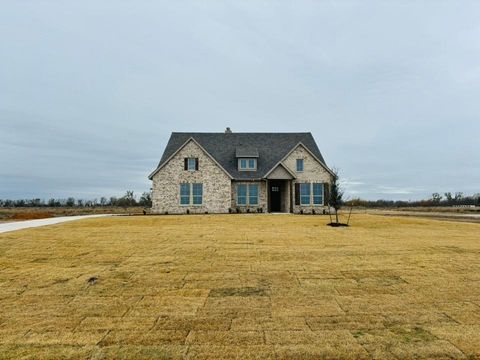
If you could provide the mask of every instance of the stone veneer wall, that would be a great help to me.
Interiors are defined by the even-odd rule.
[[[227,213],[231,205],[231,179],[194,141],[190,141],[153,177],[152,204],[152,212],[157,213],[181,214],[186,213],[188,208],[190,213]],[[180,205],[180,183],[203,183],[203,205]],[[191,172],[184,169],[184,158],[193,157],[199,159],[199,170]]]
[[[246,212],[248,208],[252,212],[257,212],[257,208],[262,208],[264,213],[268,211],[267,200],[267,187],[265,181],[232,181],[231,186],[231,205],[232,209],[236,210],[237,206],[241,212]],[[245,205],[237,205],[237,184],[251,184],[256,182],[259,186],[259,197],[257,206]]]
[[[283,212],[290,212],[291,192],[291,183],[293,183],[289,180],[285,181],[284,182],[282,195],[281,202],[281,207]]]
[[[302,183],[331,183],[332,179],[332,175],[321,165],[314,158],[304,147],[300,145],[282,162],[292,173],[296,175],[297,180],[293,180],[293,184],[297,182]],[[311,213],[313,209],[320,211],[327,209],[327,205],[295,205],[295,195],[292,200],[294,201],[293,208],[294,213],[299,213],[301,209],[306,213]],[[296,159],[304,159],[304,172],[296,172]],[[295,192],[295,184],[293,186]],[[324,203],[326,203],[326,199],[324,199]]]

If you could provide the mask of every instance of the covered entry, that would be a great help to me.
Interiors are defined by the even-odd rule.
[[[267,175],[267,194],[268,212],[293,212],[292,205],[292,180],[296,177],[281,164],[280,164]]]

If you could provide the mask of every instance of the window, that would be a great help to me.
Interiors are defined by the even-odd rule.
[[[200,205],[202,204],[203,192],[203,184],[199,183],[194,183],[192,184],[193,204],[196,205]]]
[[[196,169],[197,159],[195,158],[188,158],[188,171],[195,171]]]
[[[237,187],[237,205],[246,205],[247,203],[247,185],[245,184],[238,184]]]
[[[257,159],[251,158],[252,159],[242,158],[238,160],[238,162],[239,170],[244,171],[255,171],[257,168]]]
[[[237,205],[251,205],[255,206],[258,205],[259,199],[258,200],[259,194],[259,189],[258,184],[238,184],[237,187]]]
[[[183,205],[189,205],[190,201],[190,184],[188,183],[184,183],[180,184],[180,204]]]
[[[303,205],[310,205],[310,183],[301,183],[300,186],[300,204]]]
[[[180,186],[180,205],[202,205],[203,201],[203,184],[199,183],[181,183]]]
[[[297,159],[296,162],[296,171],[299,172],[303,172],[304,170],[304,160],[302,159]]]
[[[313,183],[313,204],[316,205],[323,205],[324,201],[324,192],[323,183]]]
[[[199,170],[198,169],[198,158],[185,158],[184,161],[184,170],[193,171]]]
[[[249,205],[258,205],[258,184],[249,184],[248,188],[249,196]]]

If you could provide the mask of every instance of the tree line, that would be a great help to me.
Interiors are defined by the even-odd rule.
[[[122,197],[104,197],[88,200],[71,197],[65,198],[51,198],[47,200],[38,198],[13,200],[9,199],[0,199],[0,207],[6,208],[9,207],[105,207],[109,206],[128,207],[138,206],[147,207],[152,207],[151,192],[144,192],[138,198],[133,191],[127,191]],[[443,194],[437,193],[433,193],[431,197],[427,199],[408,201],[396,200],[398,201],[381,199],[377,200],[365,200],[360,198],[356,198],[344,201],[340,201],[340,203],[349,206],[380,207],[388,208],[401,207],[424,207],[447,206],[467,206],[471,205],[480,206],[480,193],[468,196],[466,196],[461,192],[447,192]]]
[[[480,192],[472,195],[466,196],[461,192],[450,193],[452,192],[447,192],[443,194],[437,193],[433,193],[430,198],[421,200],[411,200],[407,201],[397,200],[398,201],[379,199],[381,200],[366,200],[358,198],[352,199],[344,202],[345,205],[350,206],[380,207],[422,207],[460,206],[480,206]]]
[[[38,198],[30,199],[19,199],[15,200],[7,199],[0,199],[0,207],[6,208],[7,207],[108,207],[106,206],[127,207],[139,206],[146,207],[152,207],[151,192],[144,192],[137,198],[133,191],[127,191],[122,197],[102,197],[99,199],[81,199],[72,197],[64,198],[51,198],[47,200]]]

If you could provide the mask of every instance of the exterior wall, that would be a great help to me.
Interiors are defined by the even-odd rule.
[[[282,162],[292,173],[296,175],[296,180],[293,180],[293,192],[295,192],[295,183],[331,183],[332,179],[332,175],[302,146],[300,145]],[[325,205],[295,205],[295,196],[293,196],[293,213],[299,213],[302,209],[304,213],[311,213],[313,209],[317,213],[329,208]],[[304,172],[296,172],[296,159],[304,159]],[[326,201],[324,198],[324,204]]]
[[[287,180],[288,181],[284,181],[284,185],[281,203],[282,212],[290,212],[290,208],[291,188],[291,181]]]
[[[231,206],[232,210],[236,211],[238,207],[240,212],[247,212],[247,208],[251,212],[257,212],[257,209],[261,208],[263,212],[267,212],[268,208],[267,203],[267,190],[266,181],[231,181]],[[256,182],[259,186],[259,197],[257,206],[243,205],[237,205],[237,184],[251,184]]]
[[[231,178],[193,141],[191,141],[181,149],[158,173],[153,176],[152,205],[152,212],[157,213],[181,214],[186,213],[188,208],[190,213],[227,213],[231,205]],[[202,205],[180,205],[180,183],[203,183],[203,198]],[[194,172],[184,170],[184,158],[193,157],[199,159],[199,170]]]
[[[290,212],[290,201],[291,197],[290,193],[292,189],[292,181],[285,181],[285,187],[283,199],[284,202],[283,206],[284,206],[283,208],[285,212]]]

